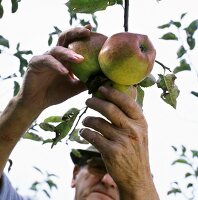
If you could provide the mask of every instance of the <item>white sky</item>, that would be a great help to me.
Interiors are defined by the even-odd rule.
[[[191,149],[197,149],[198,133],[198,99],[190,94],[191,90],[198,91],[197,86],[198,81],[194,72],[183,72],[178,75],[177,84],[181,92],[178,102],[177,110],[175,110],[160,99],[161,90],[154,87],[146,89],[146,94],[144,102],[144,113],[149,123],[150,158],[151,166],[157,189],[162,200],[182,199],[182,197],[166,196],[171,181],[180,180],[186,168],[179,166],[172,167],[171,163],[176,157],[170,145],[180,146],[182,144]],[[3,1],[5,12],[4,17],[0,21],[0,34],[10,40],[10,45],[13,53],[18,42],[21,42],[21,49],[32,49],[35,54],[41,54],[50,48],[47,45],[48,36],[53,30],[53,26],[56,26],[63,30],[70,28],[68,23],[69,19],[64,0],[29,0],[20,2],[18,11],[14,14],[10,13],[11,3]],[[60,199],[58,200],[72,199],[73,191],[70,187],[70,183],[73,165],[70,161],[69,154],[69,148],[78,146],[72,142],[68,148],[64,143],[56,146],[51,150],[49,145],[41,145],[40,143],[22,140],[15,149],[11,156],[14,164],[9,175],[14,185],[18,187],[23,194],[27,194],[29,185],[36,180],[37,173],[31,166],[36,166],[42,170],[57,174],[59,178],[57,181],[59,188],[58,192],[54,190],[52,199]],[[179,64],[176,59],[176,51],[179,46],[176,42],[169,42],[157,39],[167,30],[160,30],[156,27],[172,20],[179,20],[181,13],[188,12],[187,16],[183,19],[187,26],[193,19],[198,19],[197,4],[197,0],[163,0],[159,3],[154,0],[132,0],[130,6],[129,31],[148,35],[153,43],[157,51],[157,59],[172,69]],[[117,32],[123,31],[123,12],[121,6],[114,6],[104,11],[97,13],[99,24],[98,31],[109,36]],[[50,115],[62,115],[68,108],[73,107],[83,108],[85,100],[88,96],[86,92],[79,96],[75,97],[63,104],[49,108],[42,113],[39,118],[41,120]],[[18,62],[10,56],[8,51],[7,55],[0,54],[0,73],[3,77],[7,75],[12,71],[18,71]],[[12,86],[8,80],[4,82],[0,81],[0,111],[5,107],[12,95]],[[190,55],[194,67],[198,71],[197,47]],[[153,72],[156,77],[158,73],[164,73],[159,65],[155,65]],[[45,200],[44,195],[40,199]],[[196,32],[196,39],[198,39]]]

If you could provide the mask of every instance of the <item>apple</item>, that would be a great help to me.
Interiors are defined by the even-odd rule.
[[[101,72],[101,69],[98,60],[98,55],[103,45],[107,38],[108,37],[104,35],[99,33],[93,32],[92,31],[89,38],[87,38],[75,41],[69,44],[68,48],[83,56],[84,58],[84,60],[80,63],[71,63],[70,62],[69,67],[75,76],[81,80],[82,82],[86,83],[90,76],[94,76],[96,74]]]
[[[153,67],[154,61],[155,61],[156,51],[148,37],[149,36],[133,33],[126,32],[122,32],[113,35],[107,39],[103,45],[102,49],[100,51],[98,58],[100,66],[102,71],[109,79],[118,84],[125,85],[133,85],[138,83],[142,81],[151,71]]]

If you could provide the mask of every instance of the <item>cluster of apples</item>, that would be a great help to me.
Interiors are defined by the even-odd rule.
[[[156,53],[155,49],[152,44],[147,35],[125,32],[120,32],[108,37],[100,33],[91,32],[90,38],[86,39],[82,39],[78,41],[75,41],[69,44],[68,48],[83,56],[84,60],[80,63],[70,63],[70,67],[75,76],[79,78],[82,82],[86,83],[90,92],[91,93],[97,96],[101,96],[97,92],[98,87],[101,85],[107,85],[117,89],[129,95],[130,95],[130,87],[139,83],[149,75],[153,67],[155,59]]]

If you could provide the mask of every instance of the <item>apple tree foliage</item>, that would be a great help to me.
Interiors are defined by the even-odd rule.
[[[178,20],[175,21],[171,19],[167,23],[157,26],[162,32],[161,40],[165,40],[168,42],[177,42],[180,46],[176,53],[177,57],[178,65],[173,68],[170,68],[160,61],[156,59],[155,61],[157,65],[161,66],[163,72],[156,77],[151,74],[136,86],[138,92],[137,101],[143,108],[144,94],[147,88],[150,87],[157,86],[161,91],[161,97],[164,102],[176,109],[177,99],[179,96],[179,89],[175,82],[176,79],[180,78],[178,74],[194,70],[198,77],[198,72],[193,67],[189,54],[194,50],[196,43],[195,33],[198,28],[198,19],[193,20],[186,26],[184,22],[187,13],[183,13]],[[80,137],[78,133],[77,125],[81,117],[87,111],[87,107],[80,110],[76,108],[71,108],[62,116],[48,116],[43,122],[39,123],[35,121],[24,136],[24,138],[44,143],[51,143],[51,147],[57,144],[67,137],[66,143],[73,141],[83,144],[88,143]],[[104,10],[109,6],[119,5],[123,7],[124,10],[123,21],[124,32],[128,30],[128,22],[129,0],[69,0],[65,4],[71,17],[68,22],[71,26],[75,23],[82,27],[87,24],[91,24],[93,28],[93,31],[97,31],[98,25],[96,11]],[[186,165],[188,168],[185,177],[187,184],[185,188],[177,182],[172,182],[171,189],[168,191],[168,195],[175,194],[183,195],[188,199],[195,199],[194,192],[197,183],[198,171],[198,164],[196,163],[198,156],[198,152],[195,150],[188,151],[192,154],[187,154],[186,148],[182,145],[181,150],[182,154],[177,154],[179,158],[174,161],[172,165],[181,164]],[[20,83],[16,81],[16,78],[22,78],[26,70],[28,63],[29,56],[33,55],[32,50],[25,50],[20,48],[20,41],[16,47],[15,53],[10,53],[19,60],[19,64],[18,73],[13,73],[6,77],[2,77],[0,73],[0,80],[3,81],[9,79],[13,80],[14,89],[13,92],[13,97],[17,94],[20,88]],[[31,186],[31,190],[38,192],[38,188],[42,188],[42,184],[48,184],[49,190],[54,187],[57,188],[56,184],[53,181],[50,174],[46,173],[44,182],[35,181]],[[7,51],[10,47],[8,38],[5,38],[0,32],[0,55]],[[48,35],[48,46],[52,44],[54,36],[56,37],[63,31],[56,26],[53,26],[54,30]],[[20,4],[20,0],[10,0],[10,9],[12,13],[16,12]],[[40,134],[41,130],[54,133],[54,137],[46,139],[42,138]],[[4,0],[0,0],[0,18],[4,18],[4,10],[2,2]],[[192,95],[198,98],[198,88],[197,91],[191,91]],[[43,191],[50,199],[50,191],[43,189]],[[85,13],[89,16],[89,20],[85,20],[82,14]],[[176,153],[179,153],[179,148],[173,147]],[[37,168],[36,170],[43,174],[41,170]]]

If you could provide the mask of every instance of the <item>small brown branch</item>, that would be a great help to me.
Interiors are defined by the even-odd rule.
[[[129,10],[129,0],[125,0],[124,11],[124,28],[125,32],[128,32],[128,24]]]

